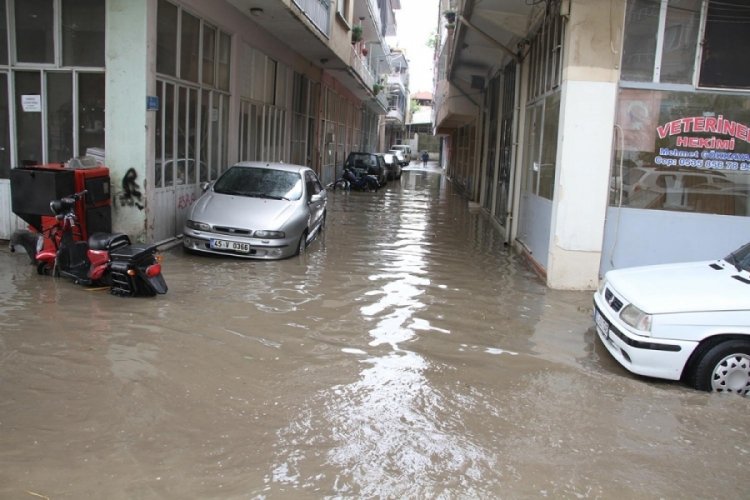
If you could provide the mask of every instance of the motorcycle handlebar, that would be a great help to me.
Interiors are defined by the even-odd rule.
[[[58,200],[54,200],[50,202],[50,209],[58,218],[62,218],[67,213],[73,214],[75,202],[83,198],[88,191],[84,190]]]

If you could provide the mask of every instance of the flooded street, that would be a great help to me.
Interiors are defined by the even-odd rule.
[[[440,173],[415,168],[377,193],[331,192],[326,231],[302,257],[272,263],[185,255],[179,246],[164,252],[164,273],[170,292],[156,298],[119,298],[60,279],[38,276],[25,257],[0,250],[0,499],[294,498],[343,497],[429,498],[748,498],[750,454],[750,419],[747,399],[697,392],[678,383],[639,379],[619,367],[595,337],[591,318],[592,293],[551,291],[504,244],[485,215],[469,207]]]

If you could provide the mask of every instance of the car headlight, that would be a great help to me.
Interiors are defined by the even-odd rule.
[[[632,304],[629,304],[621,311],[620,316],[623,322],[646,335],[650,335],[652,323],[652,315],[647,314]]]
[[[259,230],[254,232],[254,237],[262,239],[281,239],[285,238],[285,233],[282,231],[275,231]]]
[[[598,294],[601,296],[603,296],[606,286],[607,282],[606,279],[602,279],[599,285],[598,290]]]
[[[203,231],[210,231],[211,228],[209,224],[191,220],[186,220],[186,221],[185,225],[190,228]]]

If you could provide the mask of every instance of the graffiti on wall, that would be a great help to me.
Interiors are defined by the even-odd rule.
[[[134,206],[141,210],[145,209],[142,200],[143,196],[137,181],[138,174],[134,168],[130,168],[126,173],[121,182],[122,191],[119,196],[120,206]]]

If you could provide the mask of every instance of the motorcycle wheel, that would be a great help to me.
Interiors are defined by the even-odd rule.
[[[52,275],[53,273],[53,266],[49,265],[49,263],[45,262],[39,262],[37,265],[37,273],[40,275]]]

